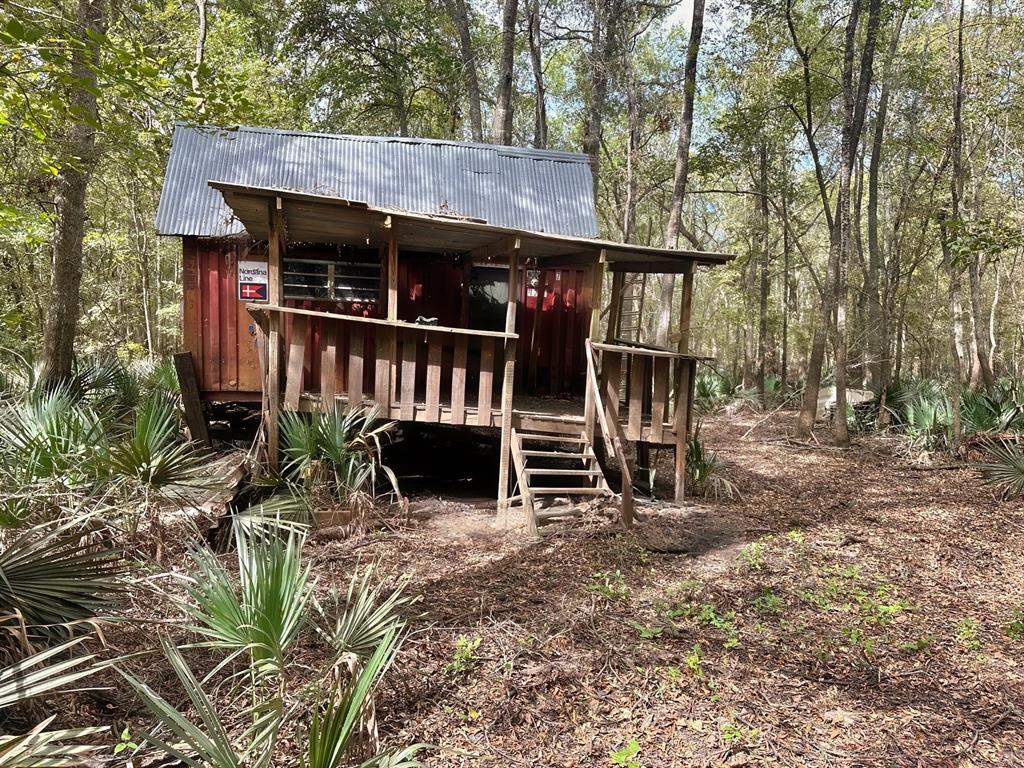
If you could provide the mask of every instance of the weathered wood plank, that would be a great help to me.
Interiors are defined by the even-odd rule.
[[[402,359],[400,412],[401,420],[410,421],[414,419],[414,407],[417,347],[418,341],[417,335],[413,332],[405,332],[402,338]]]
[[[395,329],[376,328],[375,349],[376,353],[374,399],[382,410],[382,414],[386,417],[389,412],[391,401],[391,370],[395,352]]]
[[[621,387],[621,364],[622,358],[621,353],[606,351],[602,353],[601,362],[602,397],[609,422],[618,420],[619,404],[619,394]]]
[[[653,379],[652,417],[651,424],[651,442],[660,443],[663,438],[664,423],[667,413],[670,361],[665,358],[654,358]]]
[[[328,321],[323,321],[321,328],[321,357],[320,361],[321,397],[321,403],[324,409],[333,408],[336,394],[335,380],[337,361],[337,335],[338,327],[336,322]]]
[[[506,339],[504,349],[504,368],[502,386],[500,458],[499,463],[499,479],[498,506],[499,510],[506,508],[509,491],[511,448],[512,411],[516,350],[516,339]]]
[[[526,469],[526,461],[514,432],[511,436],[511,443],[512,459],[519,481],[519,490],[523,505],[528,531],[531,536],[538,536],[537,519],[534,504],[529,485],[529,476]],[[510,503],[507,498],[505,503]]]
[[[211,445],[206,418],[200,397],[193,359],[190,352],[174,354],[173,360],[181,394],[185,414],[185,418],[191,440],[198,442],[208,447]]]
[[[491,426],[491,410],[493,386],[494,356],[494,343],[492,339],[486,338],[481,341],[481,351],[478,396],[478,405],[477,422],[479,426]]]
[[[297,411],[302,391],[305,355],[308,327],[308,319],[304,316],[296,316],[293,322],[288,354],[284,408]]]
[[[362,403],[363,397],[364,344],[364,328],[353,323],[349,329],[348,383],[347,388],[348,402],[350,407],[358,406]]]
[[[675,437],[674,497],[677,503],[682,503],[685,499],[687,425],[690,406],[690,381],[691,371],[695,368],[696,362],[688,360],[679,361],[680,378],[677,390],[677,399],[674,417]]]
[[[441,381],[441,364],[442,350],[440,339],[436,336],[430,336],[428,343],[427,369],[426,384],[426,420],[433,422],[439,420],[440,385]]]
[[[454,350],[451,392],[451,424],[456,425],[465,424],[466,371],[467,366],[468,350],[467,339],[464,335],[456,339]]]
[[[642,420],[642,409],[644,397],[649,385],[646,375],[646,360],[638,356],[632,356],[630,362],[630,370],[628,416],[626,434],[627,440],[636,441],[640,439]]]

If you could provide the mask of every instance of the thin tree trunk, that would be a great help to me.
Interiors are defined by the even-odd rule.
[[[191,76],[191,82],[194,95],[199,98],[199,110],[201,114],[205,100],[200,78],[201,71],[204,60],[207,35],[207,0],[195,0],[197,12],[197,35],[194,60],[194,66]]]
[[[473,140],[479,142],[483,142],[483,128],[479,79],[477,71],[476,58],[471,36],[469,16],[465,0],[445,0],[447,10],[455,25],[459,38],[460,52],[467,85],[470,117],[470,127]]]
[[[883,361],[889,355],[889,339],[884,331],[883,308],[879,287],[879,279],[883,266],[883,245],[879,225],[879,181],[883,155],[885,132],[891,88],[892,71],[907,10],[905,6],[898,18],[889,40],[874,126],[868,175],[868,217],[867,226],[868,248],[868,268],[864,287],[867,303],[867,322],[866,327],[868,358],[868,376],[870,388],[878,394],[886,384],[882,376]]]
[[[77,36],[82,43],[72,54],[71,73],[76,82],[70,93],[70,111],[74,118],[67,140],[68,158],[59,174],[55,201],[56,215],[50,288],[49,309],[44,329],[43,356],[44,377],[53,383],[71,377],[74,361],[74,344],[79,314],[88,177],[96,161],[96,124],[98,112],[96,92],[96,67],[99,56],[99,39],[104,27],[105,0],[79,0],[77,15]]]
[[[705,0],[694,0],[692,20],[683,75],[683,97],[670,211],[665,234],[665,248],[677,248],[686,188],[693,119],[693,107],[696,88],[697,65],[703,30]],[[655,338],[656,345],[668,347],[674,289],[674,274],[662,275],[658,319]]]
[[[541,19],[539,0],[531,0],[528,18],[529,44],[535,87],[535,114],[534,147],[539,148],[546,148],[548,140],[548,127],[547,122],[546,99],[542,54]]]
[[[603,126],[603,118],[607,96],[608,82],[608,59],[611,47],[607,28],[606,9],[607,0],[597,0],[594,5],[594,13],[590,57],[590,90],[586,107],[582,140],[583,153],[588,156],[591,167],[594,199],[599,199],[600,148]]]
[[[518,0],[505,0],[503,9],[501,54],[499,63],[497,100],[493,119],[492,138],[493,143],[508,145],[512,142],[513,112],[512,100],[513,94],[513,71],[516,27],[518,12]]]
[[[759,306],[757,386],[763,405],[767,406],[765,386],[768,351],[768,304],[770,284],[769,267],[770,253],[769,230],[768,179],[768,159],[767,142],[762,142],[759,155],[759,194],[757,198],[759,217]]]
[[[639,149],[640,133],[640,122],[635,73],[633,65],[633,51],[627,51],[624,62],[625,68],[628,136],[626,158],[626,198],[624,208],[622,230],[624,242],[632,242],[635,228],[637,197],[636,160]]]
[[[781,384],[782,394],[785,395],[789,373],[789,340],[788,336],[791,307],[790,264],[791,259],[788,220],[788,192],[784,174],[783,179],[781,199],[781,212],[783,220],[782,234],[783,240],[783,288],[781,362]]]

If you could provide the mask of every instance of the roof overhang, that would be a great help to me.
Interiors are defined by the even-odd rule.
[[[494,226],[481,221],[428,215],[371,207],[362,202],[277,188],[249,186],[220,181],[210,181],[209,185],[220,192],[235,216],[255,240],[266,240],[269,236],[271,211],[275,208],[282,210],[288,242],[318,242],[378,246],[395,237],[403,248],[472,253],[476,259],[508,252],[511,242],[518,245],[521,258],[530,258],[552,267],[593,263],[603,258],[612,271],[678,273],[688,264],[715,266],[734,259],[730,254],[658,248]]]

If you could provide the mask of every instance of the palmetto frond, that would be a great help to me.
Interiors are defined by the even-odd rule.
[[[413,603],[415,599],[403,596],[401,587],[385,595],[383,588],[372,586],[373,568],[369,566],[361,575],[358,571],[353,574],[344,603],[336,593],[333,607],[334,625],[322,633],[339,652],[352,654],[363,659],[368,658],[385,637],[392,633],[400,633],[406,623],[397,611]]]
[[[978,465],[986,481],[1000,490],[1006,498],[1024,495],[1024,452],[1019,443],[1008,440],[990,443],[985,448],[989,461]]]

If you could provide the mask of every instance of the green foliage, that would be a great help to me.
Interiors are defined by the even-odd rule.
[[[629,598],[629,590],[624,576],[619,569],[613,571],[602,571],[594,574],[591,581],[586,587],[586,591],[600,595],[610,601],[621,601]]]
[[[476,652],[483,640],[478,636],[470,637],[460,635],[456,640],[452,661],[447,665],[446,669],[449,673],[458,674],[463,674],[470,671],[476,667],[478,663]]]
[[[6,636],[4,644],[17,637],[35,643],[91,628],[90,622],[102,613],[111,609],[122,590],[120,553],[106,545],[94,541],[80,524],[73,522],[62,524],[45,524],[26,530],[7,542],[0,553],[0,626]]]
[[[717,630],[724,635],[723,646],[727,649],[736,648],[740,644],[738,630],[735,623],[736,614],[732,610],[721,614],[715,605],[706,603],[700,607],[697,617],[700,622]]]
[[[153,395],[138,408],[131,433],[125,438],[112,445],[109,450],[108,463],[109,469],[115,476],[134,481],[143,486],[153,489],[160,489],[175,484],[183,484],[195,481],[201,474],[207,463],[207,459],[181,440],[179,416],[174,403],[163,395]]]
[[[312,595],[309,566],[300,562],[304,535],[290,531],[284,536],[252,534],[236,527],[238,589],[228,570],[206,549],[193,551],[197,572],[187,585],[189,601],[182,606],[195,622],[195,631],[209,640],[210,644],[248,655],[255,674],[262,677],[282,674],[286,653],[306,621]]]
[[[414,598],[403,596],[401,587],[385,595],[383,588],[372,586],[374,567],[367,567],[362,574],[355,572],[350,582],[347,594],[343,600],[335,591],[331,593],[332,606],[330,611],[320,608],[322,613],[333,617],[333,626],[325,633],[331,645],[341,653],[349,653],[363,659],[368,658],[388,634],[400,634],[406,625],[399,612],[414,603]]]
[[[707,449],[702,441],[696,436],[687,442],[687,454],[686,469],[690,487],[699,495],[710,498],[719,499],[733,499],[739,495],[739,491],[735,483],[725,476],[722,465],[716,453]]]
[[[956,623],[955,630],[955,636],[957,641],[970,651],[979,651],[983,648],[979,635],[979,631],[980,627],[977,621],[970,618],[963,618]]]
[[[1001,492],[1004,498],[1018,497],[1024,494],[1024,450],[1021,446],[1020,442],[1005,439],[984,445],[984,450],[989,460],[978,465],[986,482]]]
[[[324,413],[306,414],[288,411],[281,412],[281,445],[287,460],[283,471],[312,490],[326,489],[330,496],[358,510],[375,497],[379,471],[385,476],[393,493],[398,493],[397,480],[392,471],[381,462],[382,444],[394,427],[394,422],[381,422],[377,407],[345,409],[338,407]]]
[[[640,744],[635,738],[630,740],[627,744],[618,750],[613,751],[608,754],[612,765],[624,768],[641,768],[642,765],[638,758],[640,751]]]
[[[43,694],[66,688],[95,673],[98,668],[94,663],[95,655],[68,655],[80,645],[82,638],[66,641],[18,660],[0,670],[0,710],[24,703]],[[91,727],[46,731],[57,715],[51,715],[22,735],[0,735],[0,768],[32,768],[46,766],[79,766],[101,748],[75,742],[107,732],[107,727]]]
[[[1024,637],[1024,603],[1015,607],[1008,622],[1005,627],[1005,632],[1010,639],[1016,642],[1021,641]]]

